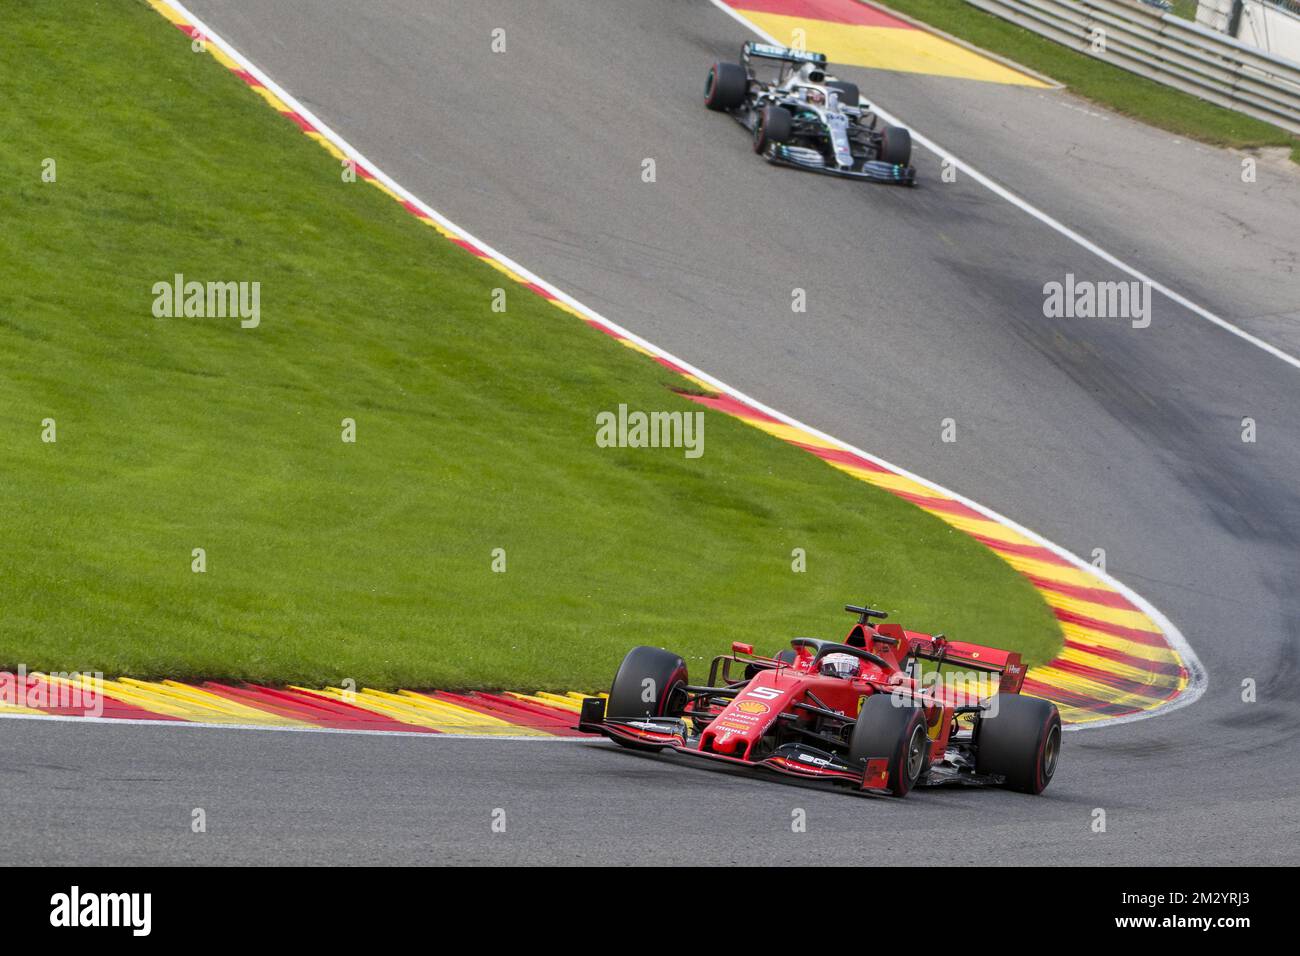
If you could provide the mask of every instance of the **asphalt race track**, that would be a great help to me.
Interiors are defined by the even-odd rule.
[[[998,510],[1082,556],[1104,547],[1109,569],[1179,625],[1210,673],[1209,691],[1192,706],[1136,723],[1069,734],[1053,786],[1039,799],[992,790],[924,790],[897,802],[703,768],[684,757],[641,757],[604,742],[536,742],[7,721],[0,771],[9,800],[1,829],[11,863],[905,862],[912,863],[1300,863],[1300,749],[1293,728],[1300,690],[1300,371],[1157,295],[1149,329],[1111,320],[1044,318],[1042,287],[1048,280],[1129,278],[970,179],[940,183],[938,159],[918,149],[921,189],[872,187],[770,167],[753,156],[743,130],[700,104],[705,69],[753,35],[704,0],[354,3],[290,0],[267,4],[193,0],[188,7],[401,183],[458,223],[608,317],[766,403]],[[1300,177],[1265,166],[1240,218],[1283,252],[1267,263],[1227,241],[1215,260],[1214,211],[1191,204],[1196,193],[1233,179],[1240,159],[1092,111],[1063,93],[864,70],[840,70],[874,100],[1004,185],[1206,308],[1295,354],[1300,346],[1275,319],[1296,307]],[[791,288],[808,290],[808,314],[791,314]],[[492,28],[507,29],[507,53],[488,52]],[[208,833],[190,833],[192,808],[205,808]],[[957,419],[958,442],[940,442],[941,420]],[[1258,442],[1241,442],[1244,416],[1258,421]],[[641,182],[643,158],[656,158],[657,182]],[[1242,703],[1241,682],[1257,681],[1259,702]],[[790,832],[795,808],[807,811],[807,833]],[[1106,810],[1107,832],[1092,832],[1095,808]],[[505,810],[506,833],[491,830],[495,809]]]

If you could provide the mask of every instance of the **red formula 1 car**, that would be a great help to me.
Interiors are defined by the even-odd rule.
[[[674,751],[733,764],[766,768],[798,777],[826,779],[862,790],[904,796],[917,785],[959,782],[994,784],[1037,795],[1048,785],[1056,768],[1061,742],[1061,722],[1054,703],[1018,694],[1025,672],[1019,654],[906,630],[895,624],[872,623],[887,616],[883,611],[849,605],[845,609],[860,616],[843,643],[800,637],[772,659],[754,655],[752,646],[734,642],[731,654],[714,658],[707,685],[692,685],[681,656],[655,647],[636,647],[627,654],[613,681],[608,701],[590,697],[583,702],[579,727],[633,749]],[[996,674],[996,692],[969,692]]]

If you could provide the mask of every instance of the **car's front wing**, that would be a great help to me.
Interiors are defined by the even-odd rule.
[[[778,145],[769,150],[765,157],[774,164],[783,165],[823,174],[882,183],[905,185],[915,185],[916,171],[914,167],[873,160],[864,161],[857,169],[839,167],[823,162],[809,162],[801,159],[799,153],[784,145]]]
[[[793,147],[786,144],[778,144],[768,148],[762,155],[771,163],[832,176],[882,183],[913,186],[916,182],[916,170],[913,166],[888,163],[878,160],[866,160],[855,168],[845,168],[827,163],[816,151],[801,147]],[[746,107],[731,112],[732,117],[744,128],[753,133],[756,117],[753,108]]]
[[[761,768],[796,777],[830,780],[870,792],[888,790],[888,762],[883,759],[868,760],[865,769],[854,768],[836,754],[794,743],[783,745],[766,757],[753,760],[698,749],[699,738],[691,736],[686,722],[679,718],[607,719],[603,714],[605,701],[598,698],[587,698],[583,702],[578,729],[590,733],[598,733],[610,738],[644,746],[668,748],[683,754],[753,768]]]

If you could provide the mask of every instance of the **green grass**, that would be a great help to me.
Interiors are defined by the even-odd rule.
[[[1281,147],[1291,149],[1292,159],[1300,163],[1300,140],[1275,126],[1162,85],[1063,46],[959,0],[884,0],[886,6],[1062,82],[1073,92],[1106,107],[1172,133],[1215,145],[1237,148]]]
[[[603,687],[627,647],[653,642],[702,661],[742,638],[772,652],[794,634],[839,636],[851,622],[837,605],[872,598],[910,626],[1021,649],[1040,662],[1057,649],[1060,633],[1041,598],[992,553],[919,510],[725,416],[708,413],[703,457],[688,461],[679,450],[597,448],[595,416],[605,409],[695,409],[671,389],[682,380],[513,285],[363,183],[343,183],[338,163],[137,0],[79,2],[76,16],[50,15],[37,0],[6,0],[0,19],[0,56],[20,69],[0,71],[0,222],[0,665],[138,675],[322,683],[350,677],[369,687]],[[193,279],[261,281],[261,326],[245,331],[234,319],[154,318],[152,285],[179,272]],[[492,289],[505,284],[509,311],[490,311]],[[206,548],[207,573],[191,572],[191,549]],[[807,573],[791,572],[791,549],[807,550]],[[357,443],[340,441],[344,417],[357,420]],[[57,443],[39,440],[44,418],[56,419]],[[40,181],[44,158],[56,159],[57,182]],[[493,548],[506,550],[506,573],[491,571]]]

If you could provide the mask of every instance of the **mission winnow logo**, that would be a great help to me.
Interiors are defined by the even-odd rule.
[[[151,929],[151,893],[107,893],[83,892],[74,884],[68,893],[55,893],[51,899],[50,926],[62,928],[93,927],[130,927],[134,936],[149,936]]]

